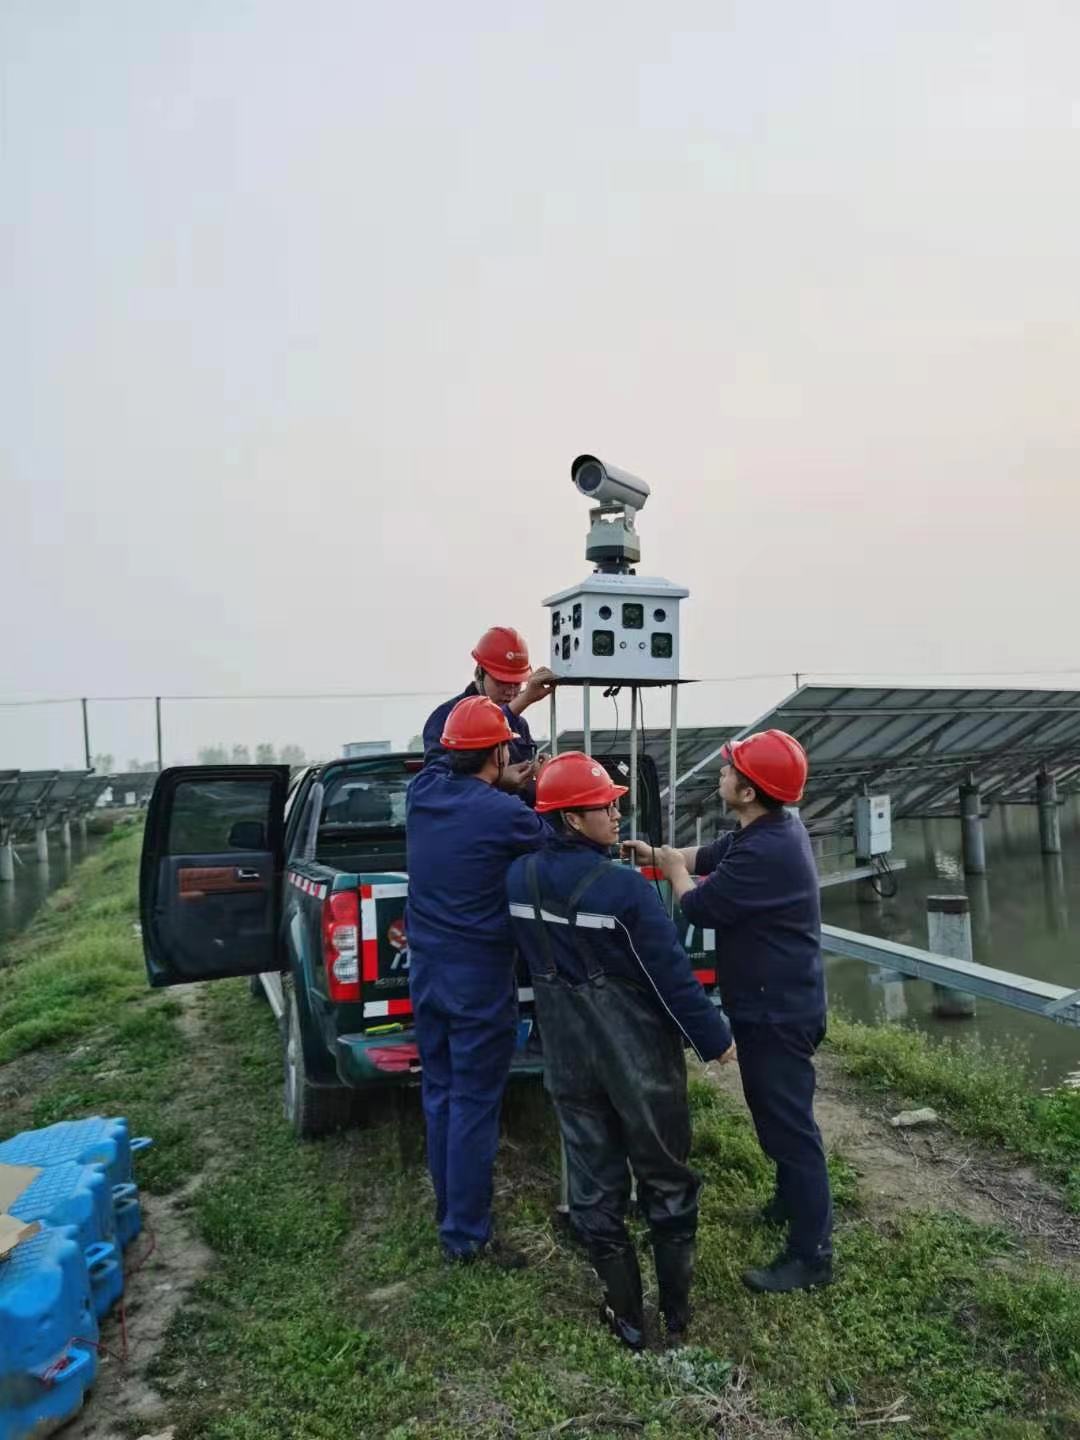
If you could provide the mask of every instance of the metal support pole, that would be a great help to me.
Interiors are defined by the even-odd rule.
[[[703,816],[700,812],[695,819],[695,843],[699,848],[703,842]]]
[[[61,828],[61,839],[63,850],[70,852],[72,848],[72,841],[71,824],[69,819],[64,819]]]
[[[91,750],[88,719],[88,702],[86,698],[81,699],[84,740],[85,769],[91,769]]]
[[[969,783],[960,786],[961,832],[964,871],[969,874],[983,874],[987,869],[980,792],[976,785]]]
[[[583,746],[585,754],[592,756],[591,722],[591,686],[587,684],[583,688]]]
[[[977,958],[983,963],[989,963],[989,955],[992,944],[992,914],[988,879],[985,874],[969,876],[966,886],[966,890],[969,901],[972,925],[973,942]]]
[[[10,838],[4,837],[0,844],[0,882],[10,883],[14,882],[14,857],[13,846]]]
[[[82,816],[79,820],[80,833],[83,844],[86,844],[88,839],[88,821],[86,816]]]
[[[669,768],[667,832],[667,843],[671,846],[675,846],[676,832],[676,795],[678,720],[678,684],[673,682],[671,689]]]
[[[637,685],[631,685],[630,729],[630,839],[638,839],[638,723],[639,719],[638,704],[639,698]]]
[[[36,827],[36,854],[39,862],[47,864],[49,859],[48,838],[44,820],[39,820]]]
[[[162,706],[161,697],[155,697],[156,740],[157,746],[157,763],[159,774],[163,768],[162,716]]]
[[[552,688],[549,701],[549,723],[550,731],[549,754],[554,758],[558,753],[557,706],[556,691]]]
[[[1043,861],[1043,882],[1047,921],[1050,930],[1057,934],[1067,934],[1069,927],[1069,914],[1063,864],[1060,854],[1046,855]]]
[[[929,896],[927,902],[928,948],[933,953],[972,962],[973,956],[971,922],[968,897],[964,895]],[[976,1014],[976,1000],[973,994],[934,984],[933,1011],[937,1016],[947,1018],[970,1018]]]
[[[1057,783],[1054,776],[1044,771],[1037,776],[1037,798],[1041,847],[1043,855],[1055,855],[1061,853],[1060,815],[1058,803]]]

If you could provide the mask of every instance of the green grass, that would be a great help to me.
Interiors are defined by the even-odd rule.
[[[187,1202],[189,1220],[215,1259],[175,1321],[152,1367],[167,1410],[177,1440],[334,1440],[367,1436],[406,1440],[500,1440],[504,1437],[736,1437],[781,1433],[830,1440],[885,1433],[893,1440],[1059,1440],[1080,1434],[1080,1286],[1024,1255],[1013,1236],[945,1214],[911,1213],[873,1222],[859,1208],[859,1176],[841,1153],[829,1156],[838,1216],[838,1284],[825,1292],[774,1299],[751,1296],[739,1282],[740,1270],[773,1254],[779,1235],[754,1218],[772,1180],[742,1108],[701,1078],[691,1081],[696,1165],[704,1176],[694,1347],[681,1355],[632,1357],[615,1346],[596,1323],[597,1285],[582,1257],[550,1228],[558,1154],[551,1115],[537,1085],[515,1088],[508,1104],[497,1203],[501,1226],[535,1258],[530,1270],[512,1275],[442,1267],[437,1248],[417,1097],[389,1104],[368,1127],[317,1144],[297,1145],[280,1115],[280,1044],[268,1009],[252,1002],[243,981],[206,986],[193,1016],[175,997],[146,990],[133,899],[138,838],[126,834],[85,864],[7,956],[15,962],[0,975],[0,1053],[57,1062],[44,1080],[0,1114],[0,1132],[92,1111],[123,1114],[158,1143],[138,1163],[147,1188],[172,1190],[206,1165],[204,1181]],[[833,1042],[846,1065],[868,1083],[940,1105],[972,1132],[1067,1171],[1072,1133],[1070,1097],[1033,1097],[1008,1070],[932,1047],[907,1034],[836,1024]],[[59,1036],[79,1038],[73,1054],[40,1049]]]
[[[1016,1155],[1036,1163],[1049,1177],[1063,1185],[1072,1208],[1080,1210],[1080,1090],[1062,1086],[1046,1093],[1033,1092],[1020,1065],[1007,1054],[971,1044],[956,1050],[936,1043],[920,1032],[892,1027],[872,1027],[830,1016],[828,1045],[837,1053],[847,1072],[869,1086],[895,1093],[902,1103],[936,1105],[961,1133],[1007,1148]]]

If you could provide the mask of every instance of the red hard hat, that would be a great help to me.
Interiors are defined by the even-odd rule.
[[[606,805],[627,793],[627,787],[614,784],[604,767],[597,761],[582,752],[567,752],[548,761],[540,771],[537,781],[535,810],[542,813],[556,810],[585,808]]]
[[[797,803],[802,797],[808,773],[808,761],[804,749],[794,737],[777,728],[753,734],[741,740],[733,740],[722,750],[722,760],[731,764],[755,786],[773,798],[787,804]]]
[[[487,697],[473,696],[459,701],[448,715],[441,738],[441,743],[447,750],[478,750],[488,748],[518,738],[509,725],[502,709]]]
[[[525,682],[530,672],[530,664],[527,644],[519,632],[511,627],[496,626],[485,632],[471,653],[479,666],[495,680],[505,683]]]

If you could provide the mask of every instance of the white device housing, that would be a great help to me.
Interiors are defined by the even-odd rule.
[[[679,607],[690,591],[664,579],[634,575],[595,573],[577,585],[546,598],[543,603],[551,610],[549,666],[557,678],[607,684],[665,684],[679,679]]]
[[[864,859],[891,852],[892,846],[891,821],[891,799],[887,794],[875,796],[855,796],[854,803],[855,851],[857,858]]]

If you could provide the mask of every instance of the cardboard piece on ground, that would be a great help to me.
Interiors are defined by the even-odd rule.
[[[26,1222],[7,1213],[9,1207],[42,1172],[38,1167],[0,1164],[0,1262],[19,1244],[37,1234],[41,1227],[38,1221]]]

